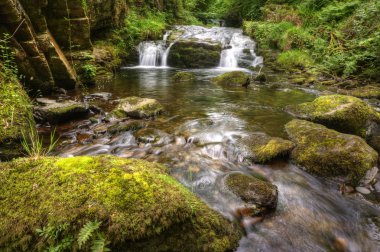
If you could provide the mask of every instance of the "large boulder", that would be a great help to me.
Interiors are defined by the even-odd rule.
[[[357,135],[366,138],[368,126],[375,122],[379,122],[379,114],[369,105],[360,99],[351,96],[339,95],[327,95],[319,97],[312,102],[309,102],[297,105],[292,105],[287,107],[287,111],[299,118],[322,124],[328,127],[344,133]]]
[[[291,151],[294,147],[293,142],[277,137],[272,137],[260,132],[252,133],[248,138],[245,138],[241,143],[248,147],[248,151],[246,155],[248,159],[254,162],[259,163],[266,163],[276,159],[288,157]]]
[[[277,205],[278,197],[278,191],[277,187],[269,182],[259,178],[252,176],[240,173],[232,173],[226,178],[226,182],[227,188],[246,203],[246,208],[241,210],[241,214],[250,216],[254,216],[260,214],[276,209]]]
[[[74,101],[70,101],[58,102],[54,100],[43,98],[38,98],[37,101],[40,105],[34,108],[34,114],[37,121],[44,122],[54,123],[53,124],[66,122],[68,121],[82,118],[88,115],[89,111],[88,107],[83,103]]]
[[[6,160],[20,155],[22,150],[20,143],[20,139],[22,139],[23,133],[27,133],[32,127],[33,129],[35,123],[33,117],[31,101],[19,82],[16,78],[6,78],[1,71],[1,64],[0,66],[0,142],[0,160]]]
[[[365,174],[369,170],[377,164],[378,155],[376,151],[371,148],[363,139],[357,136],[340,133],[334,130],[329,129],[322,125],[303,120],[295,119],[288,123],[285,127],[290,138],[296,145],[291,154],[293,161],[310,172],[318,175],[327,177],[338,176],[344,176],[351,184],[356,185]]]
[[[149,118],[153,118],[155,117],[164,111],[163,107],[158,101],[154,99],[135,97],[128,97],[120,100],[119,104],[116,109],[111,113],[119,118],[129,117],[134,118],[140,119]]]
[[[240,71],[235,71],[231,72],[225,73],[212,79],[213,82],[219,85],[224,86],[248,86],[250,83],[250,75],[244,72]]]
[[[188,40],[181,40],[175,43],[172,47],[169,54],[168,59],[168,65],[173,67],[186,68],[206,68],[217,67],[220,62],[222,47],[220,43],[212,41],[202,41],[194,39],[190,39]]]
[[[82,251],[90,251],[90,247],[99,242],[114,251],[232,251],[238,244],[241,232],[234,226],[200,200],[178,182],[167,174],[167,169],[162,165],[141,160],[119,158],[111,156],[92,157],[23,159],[0,164],[0,217],[0,251],[42,251],[63,246],[65,251],[76,251],[80,242],[79,238],[86,230],[87,238],[82,246]]]

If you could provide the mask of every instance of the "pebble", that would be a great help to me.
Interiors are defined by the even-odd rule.
[[[369,194],[372,192],[370,190],[364,187],[356,187],[356,189],[355,187],[356,191],[362,194]]]

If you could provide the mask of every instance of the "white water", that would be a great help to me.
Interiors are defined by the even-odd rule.
[[[263,64],[263,58],[256,55],[255,50],[256,44],[250,37],[243,35],[243,31],[240,29],[220,27],[207,28],[199,26],[177,26],[172,30],[167,32],[161,41],[147,41],[140,43],[139,48],[140,62],[139,67],[168,67],[168,59],[172,46],[179,41],[190,39],[194,40],[195,39],[204,42],[220,43],[223,49],[221,53],[221,57],[219,67],[223,68],[236,69],[243,65],[246,66],[257,66]],[[169,43],[168,39],[173,30],[182,34]]]

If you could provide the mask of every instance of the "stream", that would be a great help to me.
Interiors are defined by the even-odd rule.
[[[254,132],[264,132],[270,135],[286,138],[284,125],[293,118],[283,110],[285,106],[314,100],[318,92],[311,89],[301,89],[287,84],[287,75],[275,73],[268,73],[268,82],[264,85],[252,85],[247,88],[237,87],[222,88],[212,83],[210,79],[223,73],[233,70],[251,71],[241,67],[248,66],[259,66],[263,64],[263,58],[255,54],[255,42],[243,35],[241,30],[230,28],[208,28],[183,26],[176,28],[183,31],[181,38],[193,38],[219,41],[224,48],[219,66],[211,69],[179,69],[168,66],[167,59],[173,41],[169,42],[170,32],[165,35],[162,41],[148,41],[140,44],[140,65],[133,67],[124,67],[111,82],[88,89],[88,93],[106,92],[111,94],[111,98],[97,99],[92,101],[106,112],[111,110],[118,99],[130,96],[137,96],[157,99],[166,108],[166,112],[155,120],[144,121],[146,128],[144,135],[137,136],[134,132],[130,131],[114,135],[104,133],[107,124],[99,120],[95,123],[88,120],[80,120],[60,125],[57,130],[61,137],[61,142],[56,154],[65,157],[74,156],[110,154],[127,158],[140,158],[165,164],[170,170],[171,175],[196,194],[211,207],[231,220],[234,220],[234,210],[244,204],[239,198],[226,192],[222,182],[227,174],[235,172],[263,175],[279,188],[279,198],[277,210],[260,222],[252,224],[253,220],[248,219],[243,222],[246,234],[240,241],[239,252],[248,251],[380,251],[380,209],[359,194],[343,195],[339,192],[336,182],[312,176],[291,163],[278,161],[267,165],[257,165],[244,160],[244,154],[247,150],[247,146],[243,146],[240,141]],[[192,82],[175,83],[170,79],[177,71],[192,71],[197,79]],[[81,97],[80,91],[73,91],[70,96]],[[247,56],[243,51],[250,52]]]

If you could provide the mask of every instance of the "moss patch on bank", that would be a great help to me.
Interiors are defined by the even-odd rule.
[[[99,229],[109,243],[110,248],[126,251],[165,251],[171,249],[175,251],[221,251],[232,250],[237,244],[240,234],[230,223],[208,207],[180,184],[168,175],[164,166],[140,160],[125,159],[109,156],[100,157],[46,158],[37,160],[21,159],[8,163],[2,163],[0,167],[0,197],[0,251],[39,251],[60,245],[67,238],[72,238],[66,249],[71,250],[78,249],[77,239],[79,230],[87,223],[96,220],[102,223]],[[36,230],[46,227],[59,227],[66,226],[55,240],[39,236]]]

